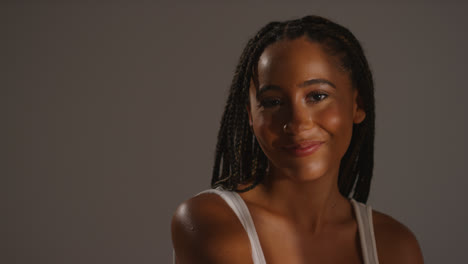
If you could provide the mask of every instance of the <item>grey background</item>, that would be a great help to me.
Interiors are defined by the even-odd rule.
[[[417,236],[427,263],[459,263],[466,258],[468,240],[467,183],[467,92],[466,83],[468,5],[462,2],[436,3],[394,3],[309,1],[284,3],[277,1],[256,1],[233,4],[205,1],[191,4],[102,2],[60,3],[47,2],[31,4],[2,3],[0,7],[1,61],[1,172],[0,263],[167,263],[171,262],[170,217],[179,203],[209,186],[216,136],[229,85],[239,56],[248,39],[268,21],[295,18],[308,14],[322,15],[348,27],[362,43],[375,76],[377,115],[374,180],[369,202],[378,210],[391,215],[408,226]]]

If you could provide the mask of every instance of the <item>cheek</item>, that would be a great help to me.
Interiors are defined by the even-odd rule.
[[[264,148],[268,148],[268,146],[273,144],[281,135],[282,130],[281,129],[281,123],[278,117],[274,114],[270,113],[259,112],[257,113],[253,113],[252,117],[253,123],[253,130],[259,144]]]
[[[273,126],[273,121],[272,123],[273,118],[270,117],[261,113],[255,113],[257,114],[253,114],[252,118],[253,124],[253,129],[258,138],[270,133],[269,131],[272,126]]]
[[[317,116],[320,120],[320,124],[323,124],[324,128],[332,134],[339,132],[342,128],[346,126],[347,121],[346,123],[347,118],[345,114],[344,116],[343,110],[336,106],[332,106],[325,109],[318,113],[317,112]]]
[[[318,122],[322,127],[329,134],[331,141],[339,150],[340,154],[344,154],[348,147],[351,141],[353,124],[352,111],[349,107],[340,107],[339,104],[328,107],[316,115],[320,117],[320,122]]]

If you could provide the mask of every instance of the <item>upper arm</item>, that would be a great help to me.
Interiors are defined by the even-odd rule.
[[[407,264],[419,264],[424,262],[421,250],[417,240],[413,233],[405,226],[391,217],[382,213],[374,211],[373,213],[374,223],[374,229],[380,264],[392,263]]]
[[[171,228],[173,244],[177,261],[178,264],[191,263],[249,263],[250,259],[250,246],[248,238],[240,222],[235,214],[219,196],[214,194],[202,194],[186,201],[178,207],[172,219]]]

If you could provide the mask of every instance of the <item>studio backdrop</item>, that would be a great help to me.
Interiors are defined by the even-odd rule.
[[[361,42],[374,75],[376,103],[376,131],[374,176],[369,202],[376,210],[389,214],[409,227],[419,240],[426,263],[460,263],[465,257],[468,243],[467,178],[468,167],[466,63],[468,59],[467,5],[459,1],[418,2],[391,1],[380,3],[372,1],[235,1],[223,3],[216,1],[166,1],[88,1],[84,2],[32,1],[25,3],[3,1],[0,5],[0,43],[1,169],[0,262],[16,264],[141,263],[170,263],[172,259],[170,220],[177,205],[200,191],[209,188],[216,138],[230,82],[243,47],[256,31],[269,21],[297,18],[309,14],[321,15],[348,27]]]

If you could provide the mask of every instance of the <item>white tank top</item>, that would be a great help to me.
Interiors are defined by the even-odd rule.
[[[237,216],[246,231],[250,241],[252,258],[254,264],[266,264],[266,263],[257,233],[251,216],[247,206],[244,201],[237,192],[226,191],[219,187],[216,189],[211,189],[200,192],[197,195],[204,193],[214,193],[219,195],[227,203]],[[358,225],[358,227],[360,242],[364,264],[379,264],[378,260],[372,218],[372,208],[368,205],[363,204],[351,199],[351,203],[354,209]],[[175,264],[175,255],[173,255],[173,263]]]

